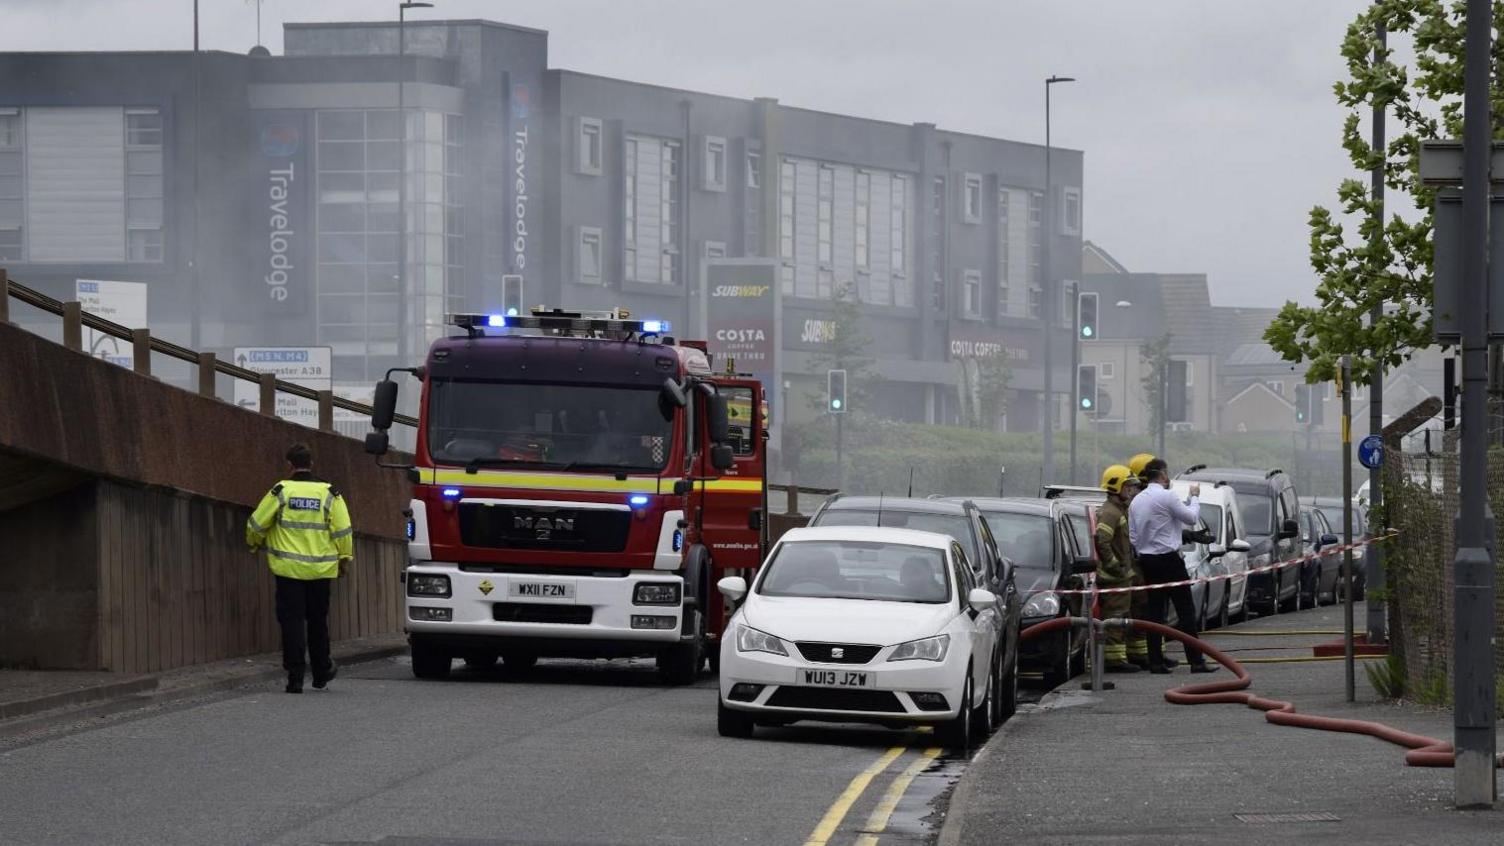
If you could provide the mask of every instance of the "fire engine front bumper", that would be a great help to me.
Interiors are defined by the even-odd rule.
[[[405,630],[412,636],[436,642],[475,646],[494,639],[531,641],[548,654],[612,655],[645,653],[679,642],[684,628],[683,583],[679,576],[661,571],[623,571],[623,576],[594,576],[469,572],[452,563],[425,562],[409,567],[405,574]]]

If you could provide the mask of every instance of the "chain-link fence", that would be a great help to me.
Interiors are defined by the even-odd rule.
[[[1459,507],[1459,443],[1456,431],[1432,438],[1427,449],[1415,441],[1410,451],[1395,452],[1385,457],[1384,510],[1388,526],[1400,534],[1385,543],[1387,588],[1382,598],[1388,602],[1391,646],[1404,665],[1404,696],[1433,704],[1449,704],[1452,690],[1453,620],[1453,562],[1455,538],[1455,520]],[[1493,448],[1488,457],[1488,491],[1495,515],[1504,513],[1504,449]],[[1496,597],[1495,641],[1504,635],[1504,603]],[[1504,676],[1504,652],[1495,651],[1495,676]],[[1504,584],[1504,567],[1496,568],[1496,584]],[[1496,525],[1495,550],[1500,550],[1500,537]]]

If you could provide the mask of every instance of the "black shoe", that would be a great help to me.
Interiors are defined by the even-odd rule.
[[[1213,673],[1220,669],[1219,665],[1210,663],[1205,661],[1193,663],[1190,667],[1190,673]]]
[[[1164,664],[1151,664],[1149,671],[1153,674],[1159,675],[1164,674],[1171,674],[1172,670],[1171,667]]]
[[[1129,662],[1120,662],[1118,663],[1112,663],[1104,665],[1104,672],[1109,673],[1119,673],[1124,674],[1140,672],[1140,666]]]
[[[1179,660],[1167,656],[1162,660],[1165,667],[1172,669],[1179,665]]]
[[[1151,665],[1147,658],[1137,658],[1139,659],[1130,658],[1128,662],[1143,671],[1147,671],[1150,669]]]
[[[338,671],[337,665],[331,660],[327,674],[323,675],[315,675],[312,684],[315,689],[324,689],[330,681],[336,678]]]
[[[302,678],[298,679],[289,679],[285,688],[285,692],[291,694],[301,694],[303,690]]]

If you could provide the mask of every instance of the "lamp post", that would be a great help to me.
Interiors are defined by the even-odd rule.
[[[1129,435],[1128,397],[1128,377],[1126,364],[1128,359],[1126,342],[1121,349],[1122,368],[1118,376],[1119,383],[1123,385],[1122,408],[1121,412],[1123,420],[1123,435]],[[1131,308],[1133,303],[1126,299],[1121,299],[1115,302],[1115,307],[1120,310]],[[1100,331],[1098,337],[1102,337]]]
[[[1058,302],[1054,287],[1050,256],[1054,231],[1051,210],[1052,202],[1050,115],[1050,100],[1051,88],[1054,84],[1074,82],[1074,78],[1053,75],[1045,80],[1045,188],[1042,209],[1042,252],[1041,259],[1043,295],[1045,299],[1043,337],[1043,483],[1051,483],[1054,477],[1053,428],[1055,407],[1053,394],[1051,330],[1055,327]]]
[[[1072,334],[1071,366],[1070,370],[1072,383],[1071,394],[1072,400],[1069,429],[1069,459],[1068,482],[1073,485],[1077,483],[1077,442],[1079,409],[1077,400],[1080,393],[1079,379],[1080,367],[1080,289],[1079,282],[1072,282],[1068,289],[1068,300],[1071,304],[1073,329]],[[1094,407],[1093,412],[1099,415],[1100,410]]]
[[[405,60],[405,14],[408,9],[432,8],[434,4],[430,2],[399,2],[399,68],[398,73],[399,155],[398,212],[399,241],[398,258],[398,356],[402,365],[406,367],[409,349],[408,338],[408,315],[407,264],[408,256],[407,243],[409,230],[406,209],[408,141],[408,124],[405,106],[405,88],[408,80],[407,67]]]

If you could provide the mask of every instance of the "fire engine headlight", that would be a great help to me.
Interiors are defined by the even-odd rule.
[[[680,605],[681,587],[678,583],[649,582],[636,585],[633,597],[633,605],[656,605],[675,606]]]
[[[448,608],[426,607],[412,607],[409,612],[410,619],[417,621],[452,622],[452,610]]]
[[[407,592],[409,596],[446,597],[451,596],[451,588],[449,576],[443,575],[419,574],[410,573],[407,578]]]
[[[887,661],[920,660],[938,662],[943,661],[948,653],[949,635],[940,635],[933,637],[908,642],[898,645]]]
[[[1027,618],[1040,617],[1052,617],[1059,613],[1060,605],[1058,596],[1052,592],[1046,591],[1034,595],[1026,602],[1022,610],[1022,616]]]
[[[779,638],[745,625],[739,625],[737,632],[737,649],[741,652],[764,652],[781,656],[787,656],[788,652]]]

